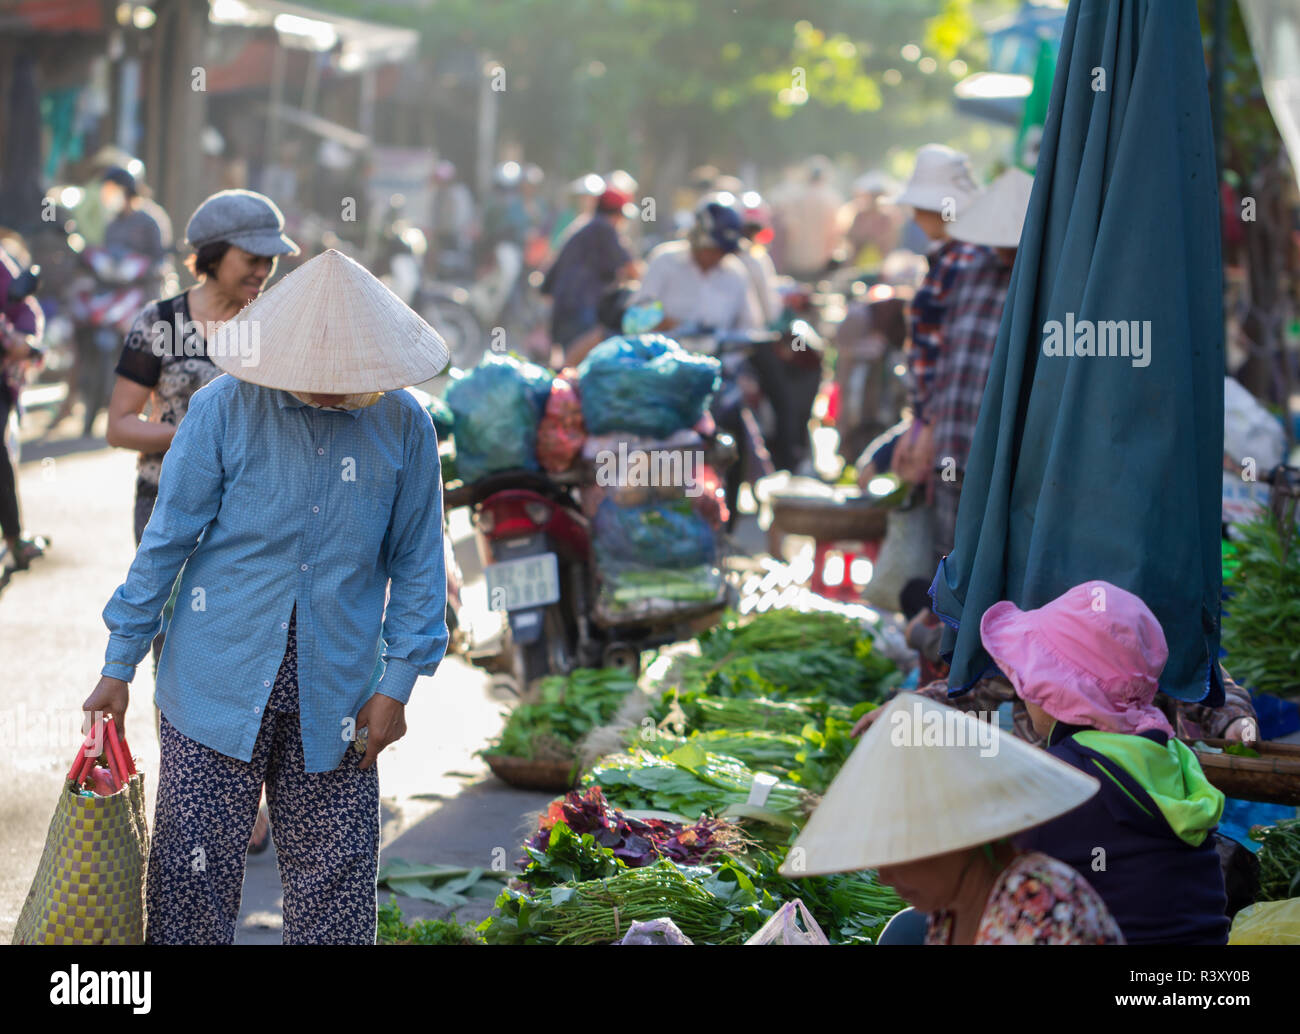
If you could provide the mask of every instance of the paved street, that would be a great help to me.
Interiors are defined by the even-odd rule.
[[[25,446],[19,477],[26,528],[52,538],[52,551],[0,591],[0,652],[7,678],[0,687],[0,777],[7,789],[0,799],[0,826],[5,832],[0,863],[0,942],[8,942],[34,872],[63,775],[80,741],[81,702],[97,681],[106,639],[100,611],[128,569],[133,553],[131,523],[135,455],[93,442],[72,439]],[[504,696],[486,674],[450,658],[433,678],[420,680],[407,711],[408,736],[383,754],[380,764],[384,811],[384,856],[423,862],[491,866],[495,857],[512,859],[531,815],[548,801],[550,795],[515,791],[494,780],[474,753],[500,728]],[[281,921],[281,894],[273,851],[250,859],[237,940],[242,943],[279,943]],[[154,724],[150,663],[140,666],[127,723],[128,739],[146,774],[151,814],[158,753]],[[477,564],[467,527],[458,523],[460,560],[471,578]],[[445,914],[439,907],[401,898],[407,918]],[[484,916],[491,905],[475,903],[458,911],[462,921]],[[35,429],[43,428],[46,417],[40,412],[30,419]]]

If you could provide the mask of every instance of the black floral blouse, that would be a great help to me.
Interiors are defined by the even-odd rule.
[[[223,372],[206,355],[206,344],[197,329],[187,337],[179,328],[190,328],[190,313],[187,294],[183,293],[172,298],[153,301],[141,311],[128,332],[116,370],[118,375],[153,390],[151,421],[178,425],[186,413],[191,395]],[[140,454],[137,470],[137,495],[156,495],[164,452]]]

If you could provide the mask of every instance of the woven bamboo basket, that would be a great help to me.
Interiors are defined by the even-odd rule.
[[[1223,753],[1196,752],[1208,780],[1230,798],[1300,807],[1300,744],[1264,742],[1253,746],[1262,756],[1253,758]],[[1224,740],[1205,740],[1205,744],[1222,749],[1229,745]]]
[[[578,770],[577,763],[572,761],[533,760],[500,754],[485,754],[484,757],[493,773],[501,780],[516,788],[561,792],[571,789],[575,784]]]
[[[772,499],[773,528],[784,534],[809,536],[821,540],[869,541],[883,538],[887,527],[888,509],[873,500],[837,500],[828,498],[785,496],[776,495]]]

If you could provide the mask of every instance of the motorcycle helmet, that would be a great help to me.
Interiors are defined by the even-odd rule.
[[[716,198],[707,198],[696,210],[692,235],[702,243],[718,248],[725,254],[734,254],[739,249],[743,234],[743,226],[741,214],[733,207]]]

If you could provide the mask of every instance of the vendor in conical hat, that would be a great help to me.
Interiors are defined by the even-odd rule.
[[[1099,781],[974,717],[915,694],[903,693],[884,708],[836,778],[782,865],[784,875],[796,876],[871,869],[928,918],[927,944],[1123,944],[1122,935],[1098,894],[1076,870],[1041,853],[1019,853],[1010,842],[1010,837],[1073,809],[1096,793]]]
[[[404,388],[438,375],[449,357],[441,337],[365,269],[333,250],[303,265],[221,328],[207,354],[226,372],[195,393],[163,463],[158,500],[128,575],[103,612],[110,636],[102,679],[83,707],[122,720],[136,666],[148,652],[174,580],[181,574],[178,600],[159,665],[155,699],[162,713],[159,785],[147,883],[149,943],[231,943],[238,913],[247,847],[264,782],[285,896],[285,943],[374,943],[376,919],[375,886],[379,839],[378,752],[405,733],[404,708],[418,675],[433,675],[447,644],[440,468],[435,434],[429,415]]]

